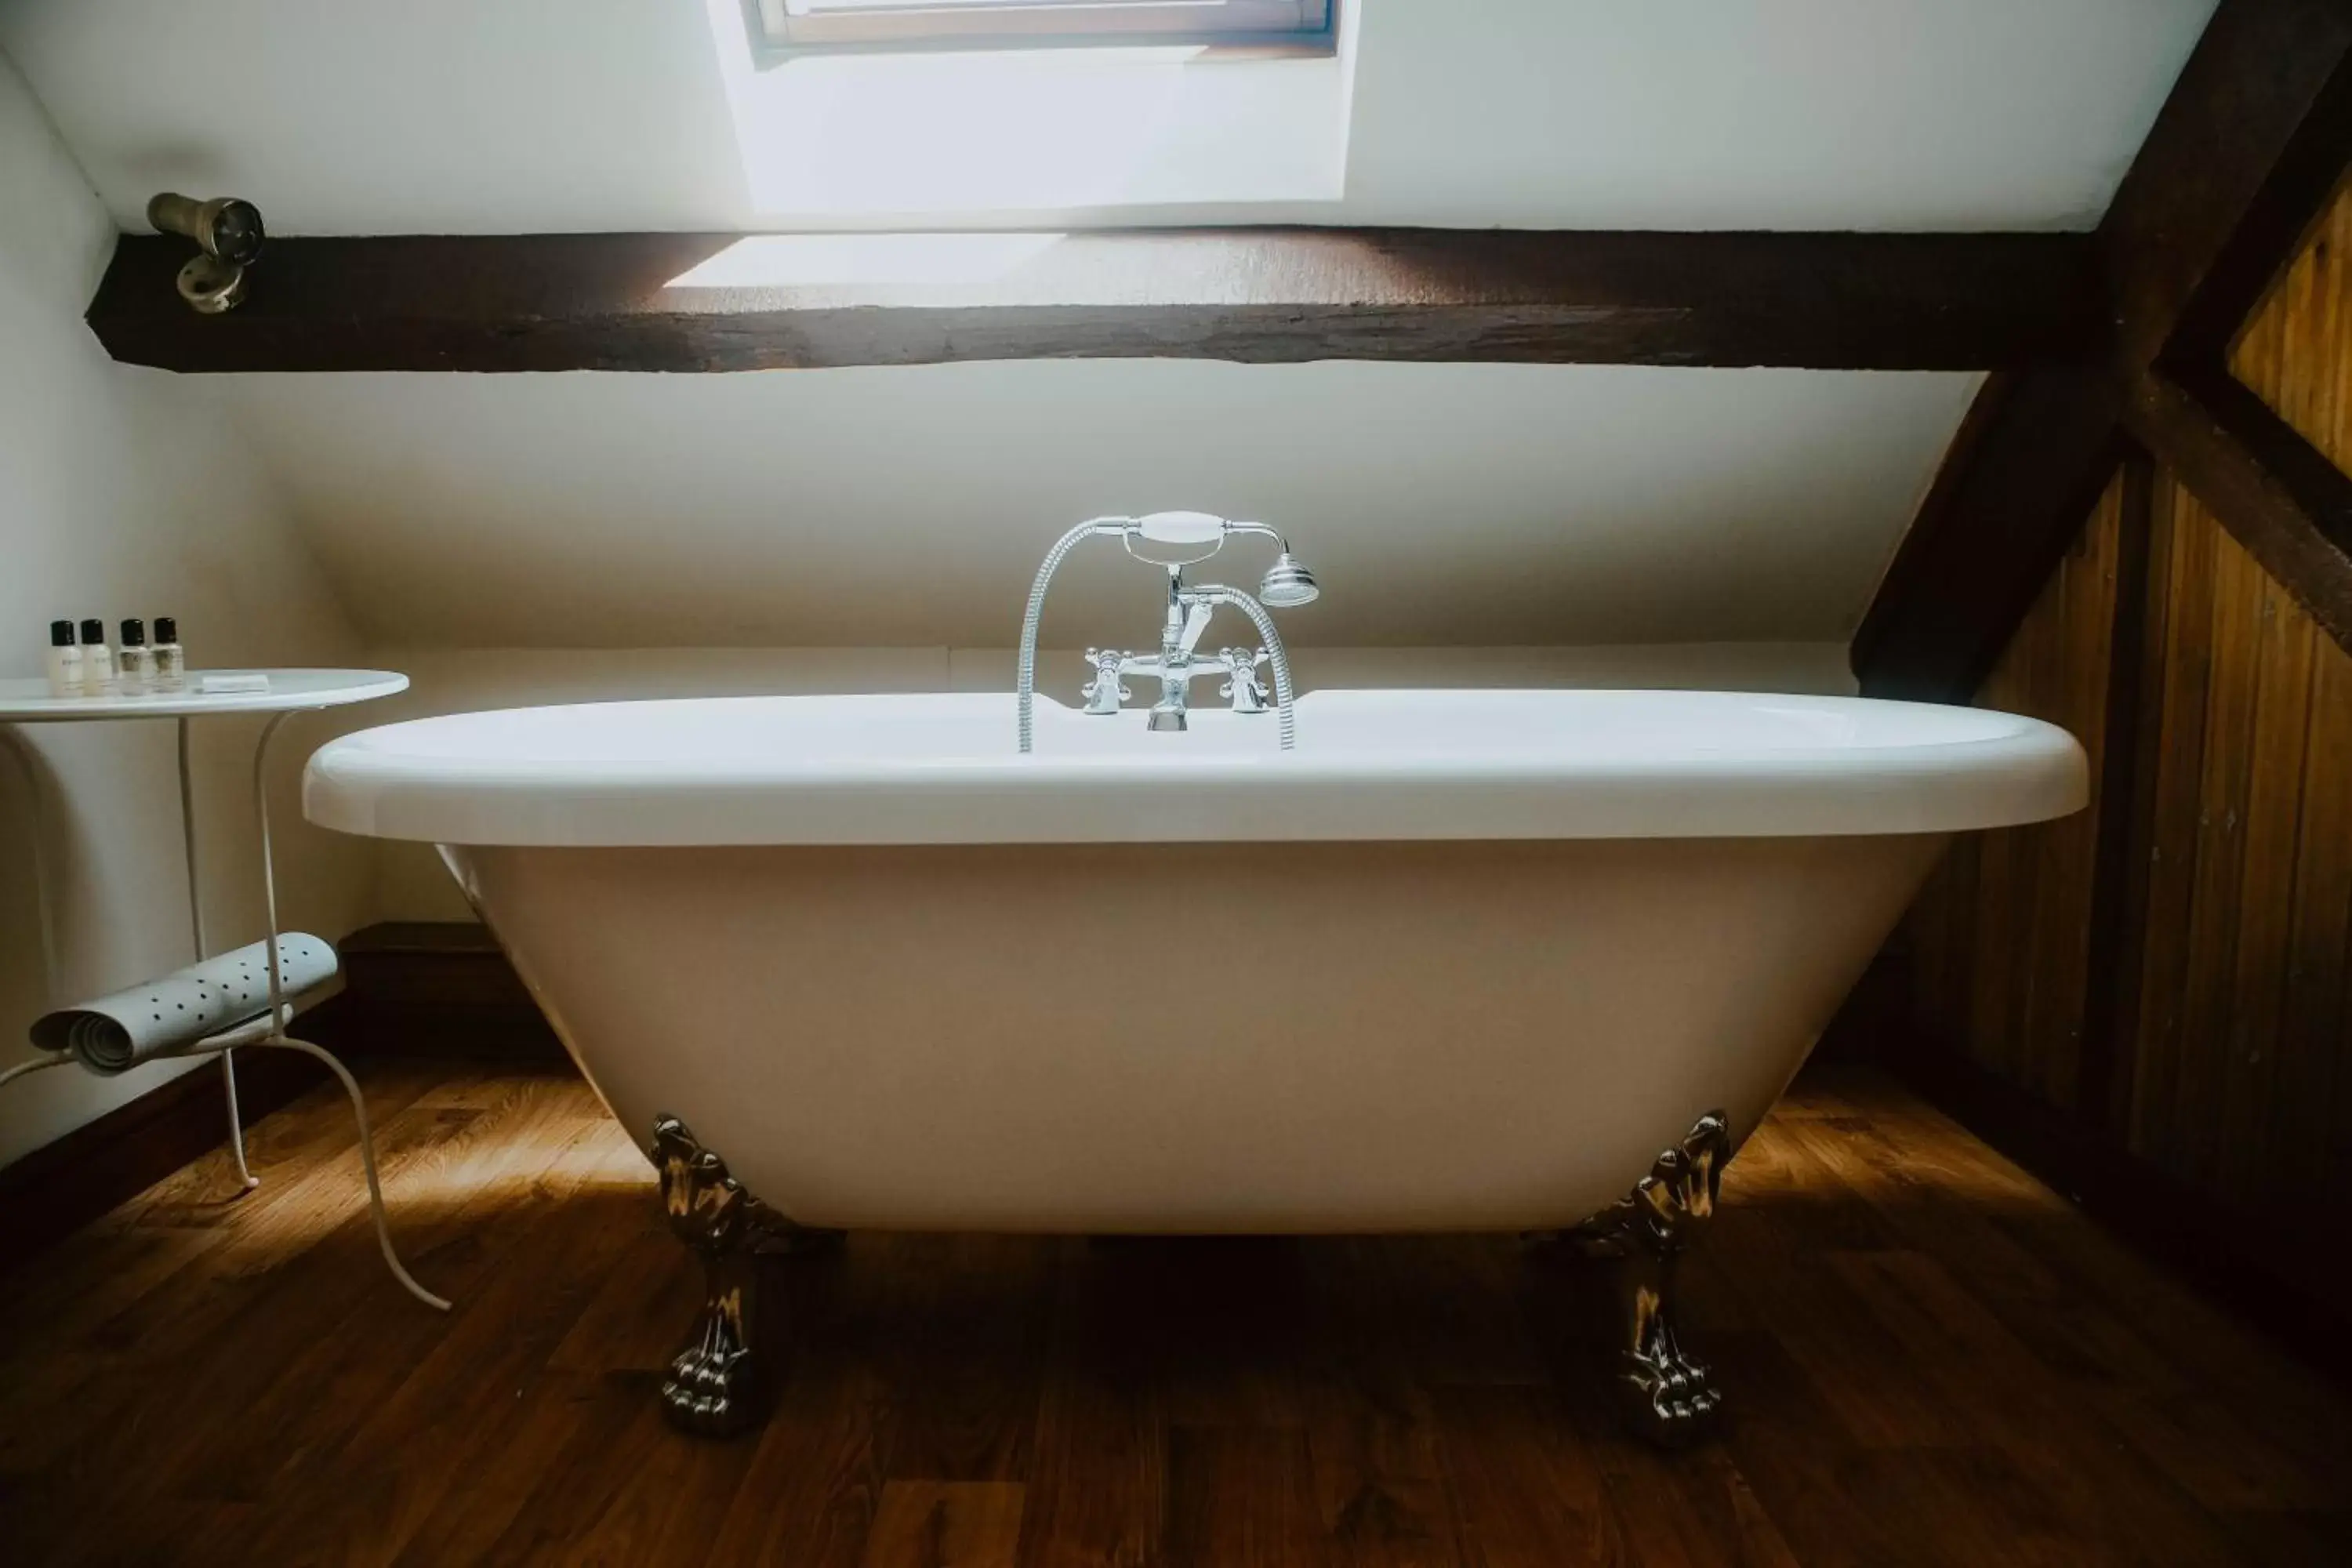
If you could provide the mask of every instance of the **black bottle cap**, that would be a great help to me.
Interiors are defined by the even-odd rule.
[[[96,618],[86,618],[80,624],[80,638],[85,645],[98,645],[104,643],[105,637],[102,621]]]
[[[160,645],[177,642],[176,624],[174,616],[157,616],[154,623],[155,638]]]
[[[124,619],[121,625],[121,642],[123,647],[143,646],[146,640],[143,622],[138,617]]]
[[[50,636],[51,647],[72,647],[75,643],[74,626],[69,620],[55,620],[50,625]]]

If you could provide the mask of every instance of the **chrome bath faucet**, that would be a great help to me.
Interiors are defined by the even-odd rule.
[[[1308,605],[1320,595],[1313,575],[1294,558],[1281,534],[1261,523],[1223,520],[1203,513],[1181,511],[1094,520],[1066,533],[1048,552],[1030,593],[1024,615],[1017,673],[1019,751],[1033,751],[1035,642],[1045,594],[1063,558],[1082,540],[1097,535],[1119,537],[1131,556],[1165,570],[1169,590],[1158,653],[1087,649],[1096,676],[1083,689],[1086,714],[1116,716],[1130,694],[1122,682],[1127,675],[1159,679],[1160,691],[1147,721],[1151,731],[1185,731],[1191,681],[1209,673],[1224,676],[1223,694],[1236,714],[1261,714],[1268,710],[1268,690],[1256,673],[1262,666],[1271,673],[1280,748],[1289,750],[1296,744],[1292,684],[1286,649],[1267,608]],[[1278,554],[1255,596],[1226,584],[1187,584],[1183,571],[1213,556],[1234,534],[1256,534],[1274,540]],[[1230,605],[1248,617],[1261,642],[1257,647],[1227,647],[1205,655],[1195,651],[1218,607]]]

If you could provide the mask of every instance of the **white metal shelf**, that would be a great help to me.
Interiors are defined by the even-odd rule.
[[[189,689],[176,693],[109,697],[52,696],[45,678],[0,678],[0,722],[52,722],[194,717],[218,714],[310,710],[377,700],[404,692],[409,684],[405,675],[383,670],[326,668],[272,668],[268,669],[188,671]],[[268,690],[205,693],[194,689],[203,676],[262,675],[269,679]]]

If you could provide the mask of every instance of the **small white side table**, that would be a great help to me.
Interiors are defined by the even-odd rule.
[[[0,735],[6,736],[23,773],[34,817],[32,837],[44,977],[51,1006],[58,1004],[60,989],[36,771],[17,725],[169,719],[176,721],[178,779],[192,941],[196,961],[208,957],[190,763],[190,721],[211,715],[268,714],[255,748],[253,776],[269,958],[270,1010],[266,1029],[236,1029],[199,1048],[217,1053],[222,1063],[231,1144],[240,1182],[247,1190],[258,1184],[247,1169],[232,1055],[236,1045],[276,1045],[304,1051],[320,1059],[342,1079],[359,1118],[363,1158],[383,1252],[396,1276],[418,1298],[444,1309],[448,1304],[417,1286],[394,1255],[384,1221],[364,1109],[355,1082],[340,1062],[320,1048],[283,1034],[287,1015],[278,956],[279,924],[276,900],[267,770],[271,742],[284,721],[295,714],[388,698],[407,689],[408,679],[400,673],[371,669],[274,668],[256,671],[189,671],[186,690],[175,693],[103,698],[54,697],[42,678],[0,679]],[[207,693],[198,689],[204,676],[229,673],[266,675],[268,690]],[[56,1065],[45,1060],[26,1067]]]

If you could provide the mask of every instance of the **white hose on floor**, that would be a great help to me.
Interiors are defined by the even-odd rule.
[[[229,1049],[238,1046],[268,1046],[298,1051],[322,1062],[341,1082],[351,1103],[355,1118],[373,1221],[383,1260],[399,1283],[412,1297],[438,1310],[450,1310],[451,1302],[427,1290],[409,1273],[398,1256],[391,1237],[373,1144],[373,1131],[359,1086],[346,1068],[332,1054],[307,1041],[268,1030],[268,1018],[256,1019],[183,1055],[219,1055],[225,1058]],[[0,1088],[18,1078],[78,1060],[70,1051],[41,1055],[0,1071]]]
[[[331,1054],[311,1043],[278,1033],[257,1041],[259,1045],[295,1050],[310,1056],[326,1065],[341,1081],[351,1102],[358,1126],[360,1146],[374,1226],[383,1260],[399,1283],[415,1299],[438,1310],[448,1311],[452,1303],[423,1288],[405,1268],[396,1252],[390,1235],[373,1146],[372,1131],[359,1086],[345,1067]]]

